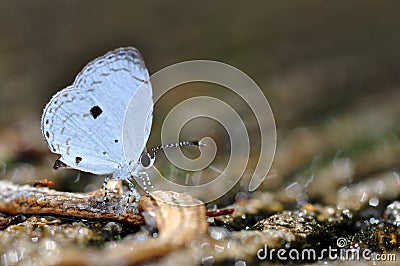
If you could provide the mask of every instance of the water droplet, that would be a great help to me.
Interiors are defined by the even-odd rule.
[[[286,187],[285,190],[288,196],[288,197],[295,198],[296,198],[297,194],[301,192],[301,187],[299,183],[297,182],[293,182],[293,183]]]
[[[240,260],[235,262],[235,266],[246,266],[246,262]]]
[[[18,255],[16,251],[14,250],[10,250],[1,256],[1,265],[13,265],[17,263],[18,261]]]
[[[365,202],[368,200],[368,194],[365,192],[363,192],[362,196],[360,200],[360,201],[364,203]]]
[[[303,193],[298,193],[296,196],[296,201],[298,205],[303,205],[307,203],[308,202],[308,198],[307,194]]]
[[[211,237],[215,239],[216,240],[221,240],[227,237],[231,233],[226,228],[222,227],[209,227],[208,231],[209,231]]]
[[[55,241],[51,240],[47,240],[46,242],[45,240],[45,246],[47,250],[53,250],[55,249],[57,245]]]
[[[378,181],[378,183],[376,187],[376,191],[378,194],[382,194],[385,190],[386,189],[385,185],[383,181]]]
[[[214,248],[217,253],[221,253],[226,249],[224,247],[219,245],[215,245],[215,247]]]
[[[157,227],[156,221],[155,218],[155,213],[150,211],[146,211],[141,213],[145,220],[146,224],[153,227]]]
[[[370,224],[378,224],[379,223],[379,219],[377,219],[373,217],[372,216],[369,220]]]
[[[397,172],[393,172],[397,181],[397,182],[400,186],[400,176]]]
[[[215,261],[214,257],[212,256],[208,256],[203,258],[202,257],[201,263],[202,261],[202,264],[206,266],[211,265],[213,265]]]
[[[371,198],[369,201],[369,205],[375,207],[379,205],[379,199],[375,198]]]

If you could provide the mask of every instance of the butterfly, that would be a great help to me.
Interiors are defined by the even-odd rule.
[[[145,147],[149,137],[152,124],[152,114],[153,110],[152,89],[149,79],[149,74],[143,59],[138,49],[130,47],[116,49],[105,54],[88,63],[76,77],[73,84],[56,93],[45,107],[42,115],[41,124],[42,133],[51,151],[60,155],[53,168],[67,167],[99,175],[107,175],[104,181],[104,188],[107,189],[107,180],[126,180],[130,188],[130,196],[139,196],[132,182],[134,176],[141,176],[146,193],[147,191],[146,182],[152,187],[149,177],[145,170],[153,166],[156,153],[160,148],[183,146],[200,146],[198,141],[192,142],[188,141],[156,147],[146,153]],[[128,106],[135,108],[135,112],[130,112],[130,117],[125,116]],[[124,146],[129,149],[129,159],[125,155]],[[128,127],[125,132],[129,132],[129,136],[123,136],[124,127]]]

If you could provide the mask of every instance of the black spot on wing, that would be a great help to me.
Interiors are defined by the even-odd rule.
[[[68,167],[67,165],[58,159],[57,159],[54,164],[53,169],[57,169],[63,167]]]
[[[75,160],[76,164],[80,164],[78,163],[82,161],[82,158],[80,157],[76,157]]]
[[[116,139],[113,141],[116,143],[118,143],[118,140]]]
[[[94,106],[90,109],[90,113],[93,117],[95,119],[103,112],[101,108],[98,106]]]

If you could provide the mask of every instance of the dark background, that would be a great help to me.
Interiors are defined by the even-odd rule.
[[[277,118],[278,124],[296,123],[297,119],[311,116],[315,109],[328,105],[334,107],[350,102],[352,98],[367,93],[373,93],[383,89],[398,79],[400,34],[398,30],[400,19],[394,1],[256,1],[246,4],[236,1],[204,1],[200,2],[174,1],[17,1],[11,2],[1,1],[0,6],[0,58],[1,122],[27,118],[26,114],[33,114],[38,118],[41,110],[52,94],[71,83],[76,75],[87,62],[113,48],[131,45],[137,47],[145,57],[150,74],[168,65],[185,60],[202,58],[222,61],[235,66],[247,73],[265,90]]]

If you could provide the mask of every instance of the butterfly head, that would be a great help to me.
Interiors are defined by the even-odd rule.
[[[153,165],[155,161],[155,156],[151,156],[151,154],[150,153],[145,151],[145,152],[142,153],[139,159],[139,162],[142,167],[142,168],[147,169],[151,168]]]

